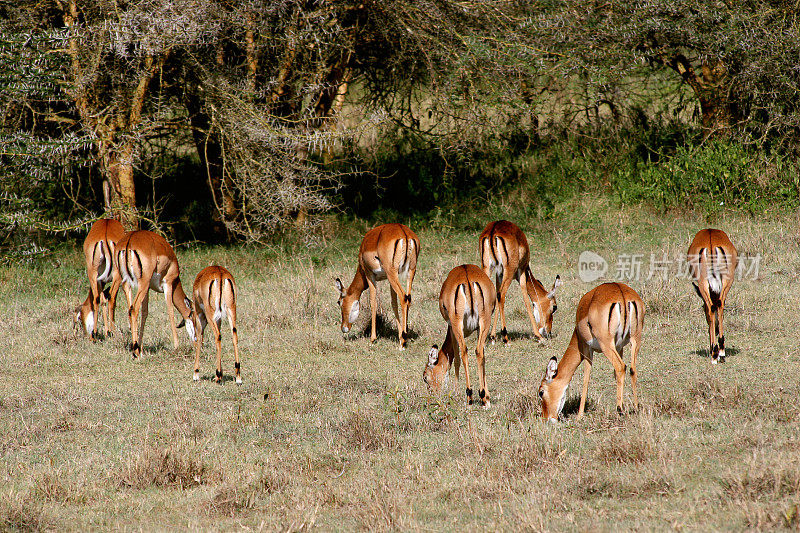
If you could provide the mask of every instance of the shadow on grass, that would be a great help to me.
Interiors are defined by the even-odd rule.
[[[691,355],[706,358],[710,358],[710,354],[709,349],[697,349],[689,351],[689,355]],[[740,350],[734,347],[726,347],[725,351],[726,353],[726,358],[734,357],[740,354]]]
[[[535,338],[532,332],[528,331],[508,331],[507,334],[509,342],[520,340],[534,340]],[[498,330],[496,337],[496,343],[502,343],[502,335]],[[546,342],[556,339],[559,335],[557,333],[553,333],[549,339],[546,338]],[[537,343],[538,345],[543,346],[546,344],[541,343]],[[487,342],[489,342],[490,337],[491,336],[487,337]]]
[[[215,373],[205,374],[200,376],[200,382],[207,382],[214,383]],[[223,375],[219,384],[222,385],[222,384],[235,381],[235,375],[231,374],[223,374]]]
[[[376,316],[376,335],[378,339],[387,339],[398,340],[398,330],[395,326],[395,321],[393,317],[390,319],[386,319],[382,314],[378,313]],[[357,337],[369,339],[371,335],[371,321],[368,321],[366,327]],[[419,334],[412,329],[409,329],[407,339],[410,341],[419,338]]]
[[[566,400],[562,412],[563,416],[566,418],[570,418],[577,415],[580,404],[580,394],[569,396]],[[594,410],[596,406],[595,402],[592,398],[587,398],[585,408],[585,414]]]

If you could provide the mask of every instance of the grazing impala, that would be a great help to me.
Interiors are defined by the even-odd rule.
[[[565,403],[567,387],[581,362],[584,362],[584,380],[578,415],[579,419],[584,412],[594,352],[602,351],[614,367],[617,386],[616,404],[618,412],[622,412],[625,365],[622,358],[624,346],[630,343],[632,348],[630,372],[634,402],[638,407],[637,380],[637,358],[641,343],[641,337],[644,319],[644,304],[640,297],[633,289],[622,283],[604,283],[584,295],[578,304],[575,329],[570,342],[560,362],[554,357],[549,361],[539,389],[543,417],[555,422]]]
[[[517,280],[522,290],[522,298],[533,329],[534,336],[540,341],[551,334],[553,313],[558,309],[555,300],[555,289],[562,284],[558,275],[552,289],[548,292],[541,283],[535,279],[529,267],[529,247],[526,236],[516,224],[503,220],[488,223],[479,238],[479,253],[483,269],[488,277],[495,276],[498,311],[492,322],[491,339],[494,344],[498,315],[501,319],[503,343],[508,343],[505,310],[506,295],[512,281]]]
[[[723,321],[725,301],[732,284],[738,261],[737,250],[723,231],[715,229],[704,229],[697,233],[687,252],[687,261],[694,279],[693,286],[703,301],[704,310],[709,329],[711,363],[716,364],[725,360]]]
[[[446,337],[441,350],[434,344],[429,353],[428,361],[422,378],[432,391],[438,393],[447,383],[450,368],[455,361],[455,378],[459,379],[459,367],[462,362],[466,376],[466,394],[468,404],[473,403],[466,344],[465,338],[478,329],[478,340],[476,354],[479,382],[479,395],[482,405],[488,408],[490,404],[485,377],[484,347],[496,301],[491,281],[481,269],[475,265],[461,265],[451,271],[443,284],[439,299],[439,309],[448,326]]]
[[[191,301],[187,298],[181,284],[177,259],[172,248],[163,237],[150,231],[139,230],[128,233],[117,243],[116,262],[122,282],[136,292],[129,306],[129,316],[132,339],[132,351],[135,358],[141,354],[143,331],[148,312],[149,289],[164,293],[172,332],[174,349],[178,347],[178,338],[173,308],[177,308],[183,319],[177,327],[186,326],[187,332],[192,341],[197,340],[192,319]]]
[[[195,363],[193,379],[199,382],[199,357],[203,342],[205,326],[210,323],[213,332],[217,351],[217,364],[215,381],[219,383],[222,378],[222,364],[221,335],[220,328],[223,318],[227,318],[231,331],[233,342],[235,358],[235,376],[237,384],[241,384],[240,366],[238,344],[238,334],[236,326],[236,306],[235,295],[236,289],[233,277],[228,270],[220,266],[209,266],[200,272],[194,281],[193,290],[194,313],[195,327],[197,334]]]
[[[100,219],[93,224],[83,244],[86,268],[90,284],[89,294],[83,304],[76,309],[75,324],[80,323],[86,332],[94,341],[97,337],[99,310],[103,303],[104,330],[106,335],[111,335],[113,330],[116,290],[111,294],[106,294],[103,289],[107,283],[112,283],[117,274],[113,261],[114,253],[117,243],[125,233],[121,223],[113,219]]]
[[[391,289],[392,306],[398,325],[398,332],[401,350],[405,349],[408,336],[408,314],[411,301],[411,289],[420,250],[420,244],[417,235],[405,225],[397,223],[380,225],[368,231],[363,240],[358,253],[358,267],[352,283],[346,290],[339,278],[334,281],[340,296],[338,302],[341,308],[342,316],[341,328],[343,333],[347,333],[358,316],[360,308],[360,295],[369,287],[371,315],[371,342],[376,341],[377,281],[388,279]],[[400,302],[400,311],[398,314],[398,298]],[[405,290],[400,282],[406,282]]]

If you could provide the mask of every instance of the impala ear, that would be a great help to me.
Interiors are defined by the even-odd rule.
[[[344,288],[342,283],[340,279],[338,278],[335,279],[335,284],[336,288],[340,293],[344,293]]]
[[[437,345],[433,345],[429,353],[428,366],[433,368],[436,364],[438,360],[438,347]]]
[[[548,362],[545,374],[545,383],[549,383],[553,380],[556,375],[557,371],[557,361],[556,357],[552,357]]]
[[[557,275],[554,282],[553,286],[551,290],[547,295],[547,298],[552,300],[555,296],[555,292],[557,288],[563,284],[563,283],[560,278],[560,275]]]

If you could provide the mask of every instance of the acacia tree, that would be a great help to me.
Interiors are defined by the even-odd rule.
[[[515,42],[509,30],[517,22],[501,9],[507,4],[483,2],[464,4],[452,0],[418,1],[367,1],[345,0],[334,2],[285,0],[272,2],[251,0],[235,4],[219,4],[220,39],[208,46],[193,49],[185,59],[187,85],[186,102],[197,145],[219,212],[228,230],[254,238],[283,225],[308,221],[308,214],[331,206],[328,190],[340,182],[326,165],[352,134],[372,127],[390,117],[404,127],[417,128],[421,125],[409,101],[414,90],[423,89],[430,97],[429,107],[437,113],[439,121],[449,121],[448,132],[465,132],[452,121],[468,118],[489,117],[493,112],[478,105],[484,78],[506,79],[498,74],[501,54],[487,53],[507,45],[499,36]],[[344,128],[338,117],[353,82],[359,85],[364,114],[357,125]]]
[[[195,45],[214,38],[215,29],[210,4],[178,0],[149,0],[124,4],[103,1],[55,0],[63,22],[65,45],[64,51],[69,57],[69,68],[63,73],[67,84],[66,93],[71,97],[83,127],[94,137],[100,165],[104,178],[103,191],[106,207],[132,228],[138,225],[134,171],[137,149],[143,136],[147,136],[158,123],[160,114],[168,113],[168,109],[160,108],[150,90],[154,79],[162,70],[166,61],[175,50]]]
[[[670,72],[690,88],[699,106],[701,127],[705,137],[755,131],[761,134],[793,131],[798,127],[797,109],[798,83],[797,58],[800,53],[800,36],[797,2],[761,0],[694,1],[640,0],[629,2],[598,2],[582,0],[570,0],[556,3],[536,16],[531,23],[531,38],[537,38],[546,51],[558,54],[560,71],[602,85],[619,83],[632,76],[643,76],[643,66]]]
[[[39,51],[42,56],[61,58],[55,69],[66,105],[48,110],[49,120],[66,126],[49,136],[77,130],[88,136],[101,174],[106,206],[133,227],[137,218],[134,173],[145,139],[188,124],[220,213],[220,218],[232,232],[256,237],[332,205],[326,190],[339,182],[326,166],[349,135],[337,118],[353,82],[361,86],[366,112],[355,129],[370,128],[387,116],[403,127],[421,130],[420,109],[410,103],[415,90],[428,94],[429,121],[444,125],[430,138],[463,140],[466,124],[484,128],[502,115],[485,106],[491,82],[504,87],[490,96],[520,92],[521,73],[530,69],[515,55],[525,52],[516,29],[524,19],[511,9],[514,3],[444,0],[383,1],[249,0],[240,3],[140,0],[124,3],[108,1],[53,0],[19,6],[1,15],[13,20],[20,35],[49,33],[49,49]]]

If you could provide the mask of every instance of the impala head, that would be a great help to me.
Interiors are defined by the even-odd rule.
[[[188,314],[183,317],[179,324],[177,324],[176,328],[181,328],[186,326],[187,333],[192,343],[197,341],[196,331],[194,323],[194,313],[191,300],[184,296],[184,304],[186,307]],[[184,311],[181,311],[183,315]]]
[[[428,359],[423,374],[423,380],[428,386],[429,390],[438,395],[447,385],[449,374],[449,362],[447,356],[439,349],[437,345],[433,345],[428,354]]]
[[[551,422],[556,422],[563,408],[566,397],[566,384],[562,385],[554,380],[557,374],[557,368],[558,366],[556,357],[552,357],[548,362],[545,372],[540,385],[538,394],[540,398],[542,410],[542,417]]]
[[[81,326],[87,335],[91,336],[93,334],[94,326],[96,318],[92,310],[90,301],[91,295],[79,306],[74,309],[73,327]]]
[[[360,309],[360,304],[359,300],[360,294],[348,294],[345,288],[339,278],[336,278],[335,283],[336,288],[339,292],[338,304],[341,308],[342,316],[341,328],[343,333],[348,333],[353,323],[357,320]]]
[[[551,289],[548,293],[542,284],[531,276],[531,281],[528,285],[528,292],[533,304],[534,316],[540,334],[546,338],[550,338],[552,330],[553,316],[557,310],[556,293],[556,289],[563,284],[558,274]]]

